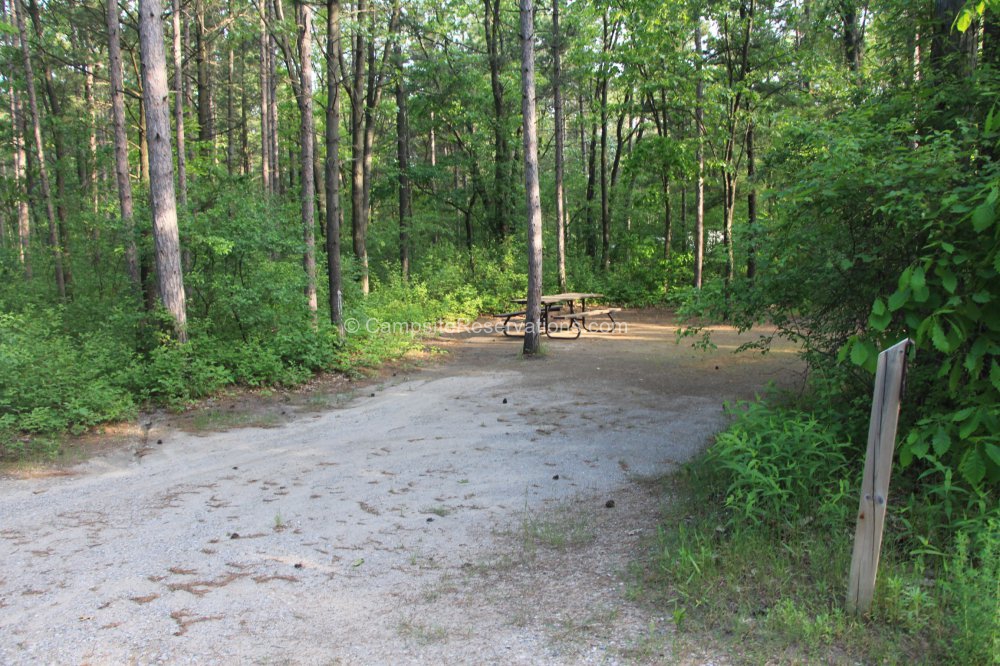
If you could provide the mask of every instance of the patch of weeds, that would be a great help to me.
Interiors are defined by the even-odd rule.
[[[563,508],[543,516],[529,516],[525,518],[522,527],[522,536],[526,550],[530,551],[540,546],[553,549],[560,550],[587,544],[593,541],[595,537],[594,531],[587,517],[568,508]]]
[[[433,514],[440,517],[444,517],[448,516],[451,512],[451,510],[444,506],[439,505],[422,509],[419,513],[426,514]]]
[[[210,432],[223,431],[235,428],[248,427],[274,427],[280,425],[283,420],[279,414],[263,411],[249,411],[237,408],[229,410],[206,409],[197,411],[190,417],[190,429],[196,432],[203,431]]]
[[[426,624],[412,619],[408,619],[401,622],[398,629],[399,634],[403,637],[413,641],[419,645],[423,646],[447,641],[448,637],[448,632],[445,628],[438,625]]]

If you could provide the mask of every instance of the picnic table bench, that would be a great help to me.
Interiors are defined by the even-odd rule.
[[[541,296],[541,326],[549,338],[577,339],[584,329],[592,331],[586,320],[593,317],[607,316],[613,324],[616,323],[612,313],[620,311],[620,308],[603,308],[586,310],[586,299],[602,298],[603,294],[572,292]],[[503,320],[503,335],[510,337],[516,337],[511,332],[510,320],[519,317],[526,317],[526,310],[518,310],[494,315]],[[576,332],[572,337],[558,336],[554,334],[568,332]],[[526,304],[527,299],[514,299],[515,303]],[[558,314],[564,307],[568,307],[568,312]],[[576,306],[577,301],[581,302],[579,311]]]

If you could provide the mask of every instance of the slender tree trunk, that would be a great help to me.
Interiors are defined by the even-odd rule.
[[[128,145],[125,121],[123,74],[120,44],[120,30],[119,9],[117,0],[107,0],[107,18],[109,53],[109,71],[115,163],[115,172],[124,240],[127,271],[134,295],[138,296],[142,289],[137,248],[135,238],[133,201],[128,160]]]
[[[597,123],[592,123],[589,147],[589,157],[587,161],[587,182],[585,200],[585,217],[586,223],[585,236],[585,248],[587,256],[594,260],[596,256],[596,236],[594,222],[594,201],[596,193]]]
[[[686,182],[682,182],[680,197],[680,225],[681,247],[681,251],[686,253],[688,251],[687,230],[687,191]]]
[[[399,218],[399,253],[402,277],[405,283],[409,278],[409,229],[412,217],[412,198],[409,174],[409,161],[410,137],[408,120],[407,93],[405,82],[401,47],[397,41],[394,47],[394,55],[397,73],[396,97],[397,109],[397,157],[399,173],[398,178]]]
[[[556,234],[557,244],[558,282],[560,291],[565,292],[567,288],[566,266],[565,229],[564,157],[565,127],[561,86],[561,54],[562,46],[559,19],[559,0],[552,0],[552,24],[553,80],[555,143]]]
[[[342,293],[340,234],[341,219],[340,184],[340,125],[338,76],[340,53],[340,0],[327,0],[327,29],[326,62],[328,105],[326,111],[326,167],[325,171],[327,199],[326,214],[326,246],[328,261],[329,300],[331,323],[338,328],[340,335],[344,336]]]
[[[492,197],[491,226],[495,235],[501,239],[509,235],[508,220],[511,210],[511,166],[512,158],[506,130],[506,112],[505,93],[502,76],[503,58],[501,14],[501,0],[484,0],[484,25],[490,71],[491,89],[493,98],[494,164],[494,184]]]
[[[185,142],[183,92],[183,68],[181,19],[180,0],[172,0],[172,19],[173,37],[172,50],[174,69],[174,113],[177,149],[177,174],[179,201],[182,209],[186,208],[187,202],[186,149]]]
[[[267,107],[268,119],[268,138],[270,146],[270,170],[271,194],[283,194],[284,190],[280,167],[281,160],[278,136],[277,91],[277,64],[276,43],[273,36],[268,35],[267,44],[267,50],[268,102]],[[267,7],[267,13],[273,21],[275,17],[275,6],[270,0],[265,0]]]
[[[607,65],[602,64],[601,69],[600,96],[600,164],[601,228],[601,268],[605,271],[610,270],[610,219],[608,173],[608,91],[610,74],[607,69]],[[607,10],[602,15],[603,37],[603,42],[605,53],[610,47],[608,17]]]
[[[301,215],[305,248],[303,262],[307,280],[305,292],[309,309],[315,319],[318,306],[317,299],[314,222],[315,211],[314,207],[315,201],[312,85],[313,81],[311,56],[312,8],[300,0],[297,4],[297,23],[300,66],[299,70],[300,78],[299,94],[301,167]]]
[[[735,274],[735,261],[733,231],[733,227],[737,189],[737,174],[727,168],[723,174],[724,214],[723,241],[727,256],[725,279],[727,287],[732,284]]]
[[[704,94],[704,81],[702,72],[703,62],[702,47],[701,20],[699,15],[695,28],[696,73],[697,71],[695,121],[698,140],[696,152],[697,170],[697,176],[695,196],[695,214],[696,218],[695,243],[694,287],[701,290],[703,282],[704,246],[705,235],[704,230],[704,112],[703,104]]]
[[[27,94],[32,121],[40,184],[48,222],[49,240],[53,253],[56,285],[60,299],[66,300],[66,284],[63,263],[63,254],[60,245],[57,222],[46,162],[44,141],[42,137],[39,110],[34,82],[34,75],[29,46],[23,15],[19,0],[15,0],[12,5],[19,35],[21,51],[24,63]]]
[[[56,190],[54,200],[59,241],[57,245],[63,268],[63,277],[67,292],[72,287],[72,275],[69,246],[69,231],[67,215],[67,197],[65,175],[68,158],[64,139],[62,105],[58,97],[53,81],[53,74],[47,60],[40,58],[44,88],[52,122],[51,133],[55,156],[54,170]],[[37,39],[42,44],[44,35],[37,0],[31,0],[27,5]]]
[[[662,192],[664,199],[664,241],[663,258],[669,261],[671,253],[673,231],[672,216],[670,179],[664,175],[661,179]]]
[[[168,103],[169,93],[161,16],[162,8],[159,0],[139,0],[139,30],[142,71],[143,95],[145,103],[150,162],[150,202],[153,219],[153,232],[160,299],[173,320],[176,334],[180,342],[187,342],[186,308],[173,176]]]
[[[525,172],[528,252],[528,286],[526,312],[526,323],[523,351],[524,355],[533,355],[540,352],[541,319],[542,269],[542,217],[538,165],[538,154],[535,81],[534,27],[533,22],[533,0],[520,0],[520,16],[522,100],[524,167]]]
[[[748,234],[749,240],[747,252],[747,266],[746,273],[748,280],[754,280],[756,273],[756,245],[755,238],[757,218],[757,192],[755,180],[756,173],[755,154],[755,125],[752,118],[748,124],[746,139],[748,190],[747,198],[748,208]]]
[[[202,148],[215,164],[214,89],[213,88],[208,40],[209,26],[206,19],[204,0],[194,0],[195,39],[197,75],[198,113],[199,130],[198,139]]]
[[[227,143],[226,150],[226,166],[228,175],[233,176],[236,171],[236,143],[234,139],[235,121],[235,105],[234,101],[235,85],[235,56],[233,46],[229,45],[228,52],[226,106],[227,125],[226,130]]]
[[[366,296],[369,292],[368,258],[366,238],[367,234],[367,211],[364,206],[364,165],[365,125],[364,118],[365,76],[367,61],[367,49],[364,31],[359,28],[353,39],[354,46],[353,50],[354,66],[351,101],[352,169],[352,230],[354,254],[360,265],[361,274],[360,278],[362,293]],[[358,0],[356,8],[356,22],[361,22],[367,7],[365,0]]]
[[[269,99],[269,67],[268,60],[269,50],[268,46],[270,38],[267,29],[265,19],[262,13],[260,20],[260,79],[259,83],[261,94],[260,106],[261,128],[261,173],[263,189],[266,195],[273,195],[273,187],[271,179],[271,164],[272,158],[271,153]]]
[[[17,196],[17,223],[19,258],[26,279],[30,280],[32,276],[32,266],[30,245],[31,231],[31,214],[28,201],[28,193],[26,185],[26,155],[24,138],[26,134],[24,118],[20,102],[13,86],[10,87],[14,156],[14,173]]]

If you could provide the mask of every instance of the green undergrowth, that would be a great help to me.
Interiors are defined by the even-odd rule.
[[[874,605],[870,617],[859,618],[844,610],[862,460],[841,427],[795,408],[759,402],[734,409],[734,421],[703,457],[664,481],[664,493],[672,498],[644,557],[632,567],[632,593],[671,615],[680,632],[725,645],[738,663],[835,663],[1000,664],[1000,513],[995,500],[969,491],[946,508],[940,497],[945,490],[941,479],[927,479],[915,484],[904,476],[893,480]]]

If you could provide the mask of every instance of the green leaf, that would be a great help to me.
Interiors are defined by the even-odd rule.
[[[924,458],[929,450],[929,443],[926,437],[919,437],[915,443],[910,448],[912,455],[917,458]]]
[[[915,292],[924,288],[926,284],[926,278],[924,268],[917,266],[912,272],[909,283],[911,288]]]
[[[990,380],[994,388],[1000,393],[1000,365],[995,359],[992,363],[990,373]]]
[[[970,418],[962,423],[959,430],[959,436],[961,440],[966,440],[974,433],[981,423],[981,415],[978,411]]]
[[[979,234],[992,225],[995,219],[995,212],[993,204],[984,203],[977,207],[973,212],[971,217],[974,230]]]
[[[966,480],[972,485],[977,486],[984,479],[986,472],[986,466],[976,447],[970,447],[962,457],[958,467],[959,471]]]
[[[936,431],[932,439],[932,444],[935,454],[938,458],[942,457],[947,453],[951,446],[951,439],[947,431],[943,426],[939,426]]]
[[[987,455],[996,465],[1000,466],[1000,446],[998,446],[988,442],[984,443],[984,450]]]
[[[973,20],[972,11],[966,8],[961,11],[956,21],[955,26],[958,31],[963,33],[966,32],[971,25]]]
[[[909,299],[911,295],[911,291],[908,286],[906,288],[899,290],[892,294],[888,300],[888,307],[891,312],[895,312],[903,307]]]
[[[937,350],[943,353],[948,353],[952,350],[947,336],[939,320],[936,320],[933,325],[931,337],[932,343]]]
[[[852,363],[858,366],[864,366],[872,351],[871,347],[872,347],[871,343],[864,341],[856,340],[851,349],[850,356]]]
[[[947,270],[943,271],[941,276],[942,286],[950,293],[955,293],[957,286],[957,277],[950,271]]]

